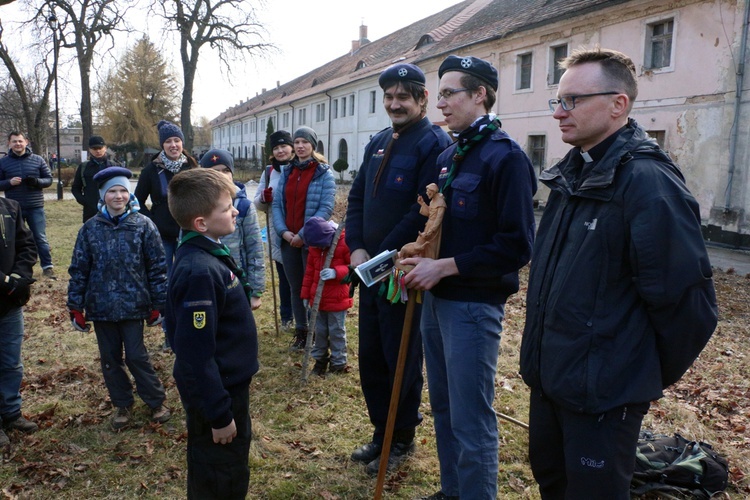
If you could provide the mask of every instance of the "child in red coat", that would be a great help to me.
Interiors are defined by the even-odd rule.
[[[306,268],[300,297],[309,304],[313,303],[319,281],[325,281],[319,306],[319,310],[315,327],[315,339],[311,354],[316,361],[311,373],[323,377],[330,362],[330,373],[344,373],[348,371],[345,323],[346,311],[353,305],[353,300],[349,295],[349,286],[340,282],[349,273],[350,253],[342,231],[329,267],[323,268],[337,227],[333,221],[327,221],[320,217],[312,217],[305,222],[303,232],[305,242],[309,249]]]

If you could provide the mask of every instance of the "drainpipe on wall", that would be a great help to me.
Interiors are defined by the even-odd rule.
[[[741,109],[742,92],[743,88],[745,60],[746,55],[748,32],[748,22],[750,14],[750,1],[746,0],[744,12],[739,59],[736,78],[736,92],[734,108],[734,114],[730,144],[727,186],[725,190],[725,200],[724,213],[730,212],[731,206],[731,194],[733,183],[733,178],[736,167],[736,159],[737,139],[739,132],[739,120]]]
[[[328,155],[328,159],[331,165],[332,165],[334,161],[332,158],[332,153],[331,149],[332,137],[331,138],[332,130],[332,115],[331,108],[332,98],[328,92],[329,91],[325,91],[325,94],[328,98],[328,143],[327,147]]]

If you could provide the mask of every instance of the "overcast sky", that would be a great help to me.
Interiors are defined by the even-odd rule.
[[[431,0],[424,2],[409,0],[381,0],[375,2],[332,0],[267,0],[258,17],[268,28],[268,41],[279,47],[280,53],[267,60],[249,60],[244,64],[238,61],[230,79],[221,69],[216,56],[204,48],[201,52],[195,84],[194,103],[192,116],[194,123],[201,115],[211,119],[230,107],[266,88],[274,88],[277,81],[285,83],[347,53],[351,48],[351,41],[359,38],[359,27],[363,22],[368,28],[368,39],[374,41],[412,23],[460,2],[456,0]],[[75,87],[77,68],[70,68],[67,76],[61,72],[60,93],[61,117],[77,114],[81,94]],[[13,46],[9,31],[13,29],[8,20],[19,19],[19,5],[26,0],[18,0],[12,4],[0,7],[0,16],[6,29],[4,37],[6,45]],[[141,16],[147,24],[134,26],[146,32],[156,44],[161,39],[159,17]],[[181,82],[181,71],[178,53],[165,54],[171,61]],[[138,36],[134,35],[130,41],[124,41],[116,49],[120,56]]]

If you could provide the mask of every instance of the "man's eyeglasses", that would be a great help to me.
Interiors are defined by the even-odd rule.
[[[467,91],[471,91],[474,89],[464,88],[459,88],[455,89],[445,89],[440,92],[437,94],[438,100],[446,99],[446,100],[451,98],[454,94],[461,92]]]
[[[622,92],[610,91],[607,92],[603,92],[584,94],[563,96],[558,99],[551,99],[548,101],[550,110],[554,113],[559,104],[563,110],[568,111],[575,109],[576,99],[595,96],[610,95],[616,95]]]

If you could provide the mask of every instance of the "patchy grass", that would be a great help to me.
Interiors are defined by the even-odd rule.
[[[47,202],[48,233],[59,280],[39,280],[34,286],[34,295],[26,310],[26,337],[23,350],[25,370],[23,412],[42,427],[39,433],[29,436],[11,433],[12,447],[3,455],[0,470],[0,499],[154,498],[181,498],[185,496],[185,418],[171,374],[173,356],[161,353],[162,333],[159,328],[147,328],[145,341],[157,371],[166,387],[173,418],[165,425],[151,424],[146,406],[139,401],[135,404],[134,426],[115,434],[109,427],[111,408],[101,375],[95,336],[73,331],[65,309],[67,267],[80,220],[80,208],[72,201]],[[301,383],[301,356],[287,351],[291,335],[275,332],[270,294],[265,294],[264,304],[256,316],[259,329],[261,369],[250,387],[254,437],[250,455],[251,481],[248,499],[371,499],[376,481],[348,459],[352,450],[369,439],[371,428],[359,385],[357,350],[356,306],[347,319],[351,373],[324,378],[310,377],[307,384]],[[729,495],[738,499],[750,495],[746,474],[750,468],[750,436],[746,425],[750,414],[750,370],[746,356],[750,349],[750,278],[718,272],[716,278],[721,310],[719,328],[707,348],[686,377],[667,391],[666,397],[653,405],[644,425],[663,433],[678,432],[688,437],[704,440],[729,457],[731,472]],[[496,409],[523,422],[528,418],[527,390],[517,373],[519,347],[524,318],[524,288],[507,304],[497,381]],[[435,492],[440,486],[429,400],[425,388],[422,407],[425,421],[417,430],[418,452],[398,473],[388,476],[385,497],[410,499]],[[499,497],[511,499],[539,498],[527,461],[527,431],[501,419]],[[344,193],[337,203],[337,220],[342,219]]]

